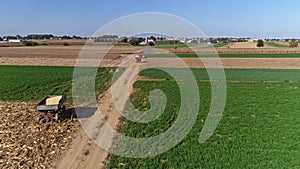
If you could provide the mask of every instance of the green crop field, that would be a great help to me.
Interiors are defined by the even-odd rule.
[[[178,42],[178,43],[175,44],[175,42],[165,41],[156,41],[155,46],[155,48],[165,49],[176,48],[182,48],[187,47],[187,45],[183,43]]]
[[[229,43],[218,43],[213,45],[215,49],[216,48],[222,47],[227,45]]]
[[[288,53],[284,54],[217,54],[195,54],[150,54],[146,55],[146,57],[153,58],[172,58],[176,57],[183,58],[191,58],[204,57],[202,58],[210,57],[214,57],[218,56],[221,58],[300,58],[300,54],[298,53]]]
[[[154,157],[137,159],[120,157],[115,155],[111,155],[108,168],[205,168],[300,168],[300,129],[300,103],[300,70],[256,69],[225,69],[227,80],[227,98],[225,110],[221,120],[215,132],[205,143],[199,144],[198,138],[209,110],[211,88],[208,75],[205,69],[191,69],[199,85],[200,103],[200,110],[195,124],[187,136],[176,146],[169,151]],[[49,94],[61,94],[65,92],[71,97],[71,90],[73,71],[74,67],[42,67],[20,66],[0,66],[0,101],[37,101]],[[154,69],[141,71],[139,75],[161,80],[145,81],[136,81],[134,87],[136,92],[131,95],[131,100],[136,108],[143,110],[150,108],[150,104],[147,99],[150,91],[154,89],[162,89],[166,95],[168,100],[164,113],[156,120],[147,124],[137,123],[124,119],[125,125],[119,130],[130,137],[148,137],[156,135],[165,131],[172,125],[178,114],[180,103],[180,92],[176,83],[167,73]],[[99,68],[96,79],[96,89],[98,93],[105,91],[111,83],[112,68]]]
[[[37,101],[48,95],[53,94],[61,94],[66,92],[69,97],[69,101],[71,101],[71,92],[73,72],[74,68],[72,67],[43,67],[21,66],[0,66],[0,101]],[[99,68],[96,80],[96,87],[98,92],[103,92],[110,84],[111,74],[107,72],[109,72],[110,68]]]
[[[277,42],[266,42],[267,45],[279,48],[288,48],[289,46],[276,43]]]
[[[300,70],[280,69],[225,69],[225,73],[226,77],[227,80],[238,81],[300,81]],[[172,76],[160,70],[156,69],[148,69],[141,72],[140,71],[140,76],[143,76],[156,79],[160,79],[171,80]],[[192,68],[191,70],[197,80],[209,80],[209,78],[206,69],[204,69]],[[177,69],[175,68],[167,68],[170,69]],[[212,70],[218,70],[216,69],[209,69]]]
[[[176,44],[171,44],[167,42],[162,42],[158,41],[155,46],[155,48],[165,49],[174,48],[183,48],[195,45],[197,44],[186,44],[182,43]],[[207,46],[210,47],[218,48],[221,47],[225,46],[229,43],[217,43],[215,44],[214,44],[210,46]],[[206,48],[207,48],[207,47],[203,47]]]
[[[156,45],[155,48],[165,49],[174,48],[183,48],[188,46],[185,44],[166,44],[164,45]]]
[[[226,69],[225,72],[228,79],[227,88],[227,98],[225,110],[222,118],[215,132],[209,140],[202,144],[198,144],[199,133],[203,125],[209,110],[211,89],[205,69],[192,69],[193,73],[197,76],[198,84],[200,91],[200,109],[196,123],[188,135],[176,146],[169,151],[157,156],[138,159],[128,158],[112,155],[110,159],[109,168],[201,168],[300,168],[300,120],[299,116],[300,112],[300,70],[275,70],[259,69],[255,70],[231,69]],[[176,119],[180,104],[180,93],[177,85],[173,79],[165,73],[150,69],[142,72],[139,74],[153,78],[159,78],[163,81],[138,81],[133,85],[137,92],[131,96],[131,100],[138,109],[148,109],[150,105],[146,98],[151,90],[156,89],[162,89],[168,98],[167,106],[163,114],[155,121],[147,124],[137,123],[125,120],[125,126],[120,130],[127,135],[133,137],[148,137],[156,135],[165,131],[171,126],[173,121]]]

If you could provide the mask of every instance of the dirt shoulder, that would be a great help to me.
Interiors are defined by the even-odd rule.
[[[60,160],[56,161],[56,167],[59,169],[81,169],[79,168],[92,169],[97,168],[101,169],[105,169],[109,158],[109,153],[104,149],[99,146],[87,135],[85,131],[81,128],[76,137],[73,141],[69,149],[64,152],[64,154]],[[99,99],[99,110],[94,113],[101,113],[105,118],[105,120],[112,128],[117,129],[119,122],[120,115],[114,107],[112,99],[110,92],[111,88],[110,88],[100,96]],[[100,139],[104,140],[108,138],[106,138],[99,135]],[[91,127],[94,127],[95,123],[90,123]],[[90,120],[88,117],[86,120]],[[84,118],[80,120],[85,120]]]

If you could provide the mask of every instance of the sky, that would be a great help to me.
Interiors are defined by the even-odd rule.
[[[139,0],[84,0],[86,1],[73,0],[1,0],[0,21],[0,36],[9,35],[26,35],[36,33],[50,33],[56,35],[67,35],[90,36],[100,28],[112,21],[124,16],[137,13],[150,12],[159,12],[171,14],[185,19],[195,25],[209,37],[240,37],[263,38],[300,38],[300,19],[299,14],[300,0],[250,0],[246,1],[238,0],[205,0]]]

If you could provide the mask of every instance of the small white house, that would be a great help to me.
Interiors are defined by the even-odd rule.
[[[9,39],[8,42],[11,43],[18,43],[22,41],[18,39],[17,39]]]

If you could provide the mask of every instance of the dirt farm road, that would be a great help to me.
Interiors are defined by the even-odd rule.
[[[139,72],[140,66],[138,63],[134,63],[133,59],[128,59],[126,64],[127,68],[122,74],[106,92],[99,96],[98,103],[98,108],[91,117],[85,119],[81,119],[81,124],[85,124],[84,125],[85,130],[81,129],[78,135],[74,140],[70,149],[65,151],[65,156],[57,162],[57,169],[67,169],[80,168],[91,169],[98,168],[102,169],[106,168],[109,156],[109,153],[104,149],[97,145],[93,140],[95,140],[102,145],[106,145],[105,149],[108,149],[112,147],[114,137],[114,133],[107,132],[108,128],[104,125],[104,121],[111,127],[116,130],[120,124],[119,118],[122,116],[118,113],[123,110],[131,92],[133,92],[132,85],[138,76],[134,76]],[[99,128],[99,118],[101,119],[100,114],[105,118],[100,121],[101,124]],[[126,93],[122,88],[124,88],[128,89]],[[123,92],[118,92],[118,90],[122,90]]]

